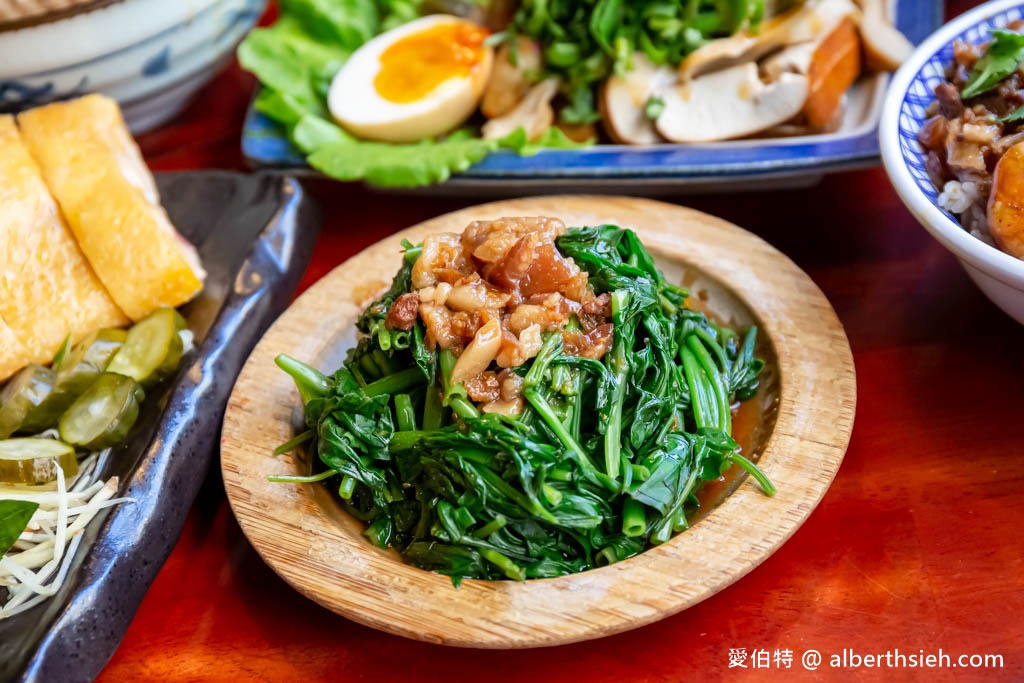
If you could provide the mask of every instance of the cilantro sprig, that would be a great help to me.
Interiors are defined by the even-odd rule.
[[[1024,58],[1024,34],[1004,29],[995,29],[991,31],[992,38],[985,53],[976,63],[961,94],[962,99],[966,100],[989,91],[996,87],[1001,81],[1013,73]]]

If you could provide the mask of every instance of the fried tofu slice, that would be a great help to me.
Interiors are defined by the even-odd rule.
[[[0,373],[0,381],[30,362],[49,363],[68,334],[76,342],[99,327],[127,325],[128,320],[106,291],[77,245],[44,181],[39,168],[21,140],[13,116],[0,116],[0,267]]]
[[[42,169],[45,178],[84,254],[116,303],[133,320],[137,321],[159,307],[176,307],[192,299],[201,289],[205,274],[193,246],[178,234],[161,206],[156,185],[124,123],[120,110],[115,101],[100,95],[90,95],[74,100],[44,106],[19,114],[18,121],[24,140]]]
[[[808,71],[809,83],[809,98],[804,105],[803,112],[811,126],[815,128],[824,128],[833,117],[841,102],[843,96],[861,73],[861,45],[853,19],[846,17],[816,46]]]
[[[4,320],[0,316],[0,382],[11,376],[26,364],[23,360],[28,354]]]

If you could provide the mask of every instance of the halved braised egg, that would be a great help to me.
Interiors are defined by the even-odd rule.
[[[463,123],[476,109],[490,75],[493,59],[492,49],[486,45],[487,30],[469,21],[449,15],[431,15],[413,21],[379,35],[356,50],[334,78],[328,94],[328,107],[336,122],[360,138],[390,142],[411,142],[448,132]]]

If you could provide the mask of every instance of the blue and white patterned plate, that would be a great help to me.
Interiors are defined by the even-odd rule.
[[[934,88],[944,80],[944,70],[953,60],[953,42],[962,41],[976,44],[987,41],[991,29],[1005,27],[1007,23],[1024,17],[1024,0],[997,0],[983,4],[951,21],[924,41],[894,76],[882,110],[880,140],[883,163],[893,185],[902,200],[924,227],[942,244],[959,258],[970,276],[993,301],[1024,324],[1024,262],[969,234],[952,215],[940,208],[937,203],[938,192],[925,170],[926,152],[915,139],[926,118],[925,110],[934,99]]]
[[[834,134],[687,145],[666,144],[648,147],[602,145],[580,150],[548,150],[527,158],[508,151],[493,153],[464,173],[456,175],[438,190],[473,190],[494,193],[504,192],[615,189],[652,193],[738,189],[760,189],[813,184],[823,173],[871,165],[878,161],[878,123],[881,112],[881,101],[889,76],[883,75],[861,81],[851,93],[846,122],[840,131]],[[256,167],[295,169],[307,168],[303,155],[290,145],[280,126],[251,108],[244,127],[242,146],[246,158]],[[897,26],[915,45],[942,23],[943,4],[936,0],[899,0],[895,13]]]

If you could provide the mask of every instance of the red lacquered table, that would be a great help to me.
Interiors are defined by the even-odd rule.
[[[1024,329],[1003,315],[978,292],[950,254],[931,239],[902,206],[880,169],[831,176],[812,189],[730,197],[686,198],[682,202],[723,217],[758,234],[792,257],[824,290],[844,323],[854,351],[858,380],[858,411],[852,443],[836,480],[811,518],[780,550],[742,580],[684,613],[636,631],[593,642],[543,650],[503,652],[449,649],[401,639],[354,624],[301,597],[266,567],[241,533],[214,475],[196,503],[176,548],[153,585],[101,680],[225,681],[304,680],[605,682],[783,678],[888,680],[927,676],[929,680],[1020,680],[1024,674],[1024,452]],[[372,242],[422,219],[475,202],[449,199],[401,199],[327,181],[308,185],[325,209],[325,226],[303,288]],[[253,82],[233,66],[176,123],[141,139],[147,157],[156,170],[213,167],[241,168],[238,131]],[[960,655],[1001,655],[1002,668],[941,669],[832,668],[831,656],[891,655],[891,664],[898,665],[902,655],[937,655],[936,663],[957,664]],[[816,673],[806,671],[803,657],[812,649],[824,658]]]

